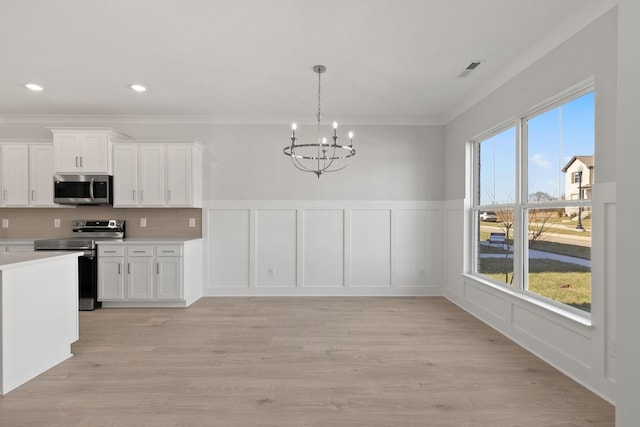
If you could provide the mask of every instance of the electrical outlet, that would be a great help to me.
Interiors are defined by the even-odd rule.
[[[3,218],[2,221],[2,228],[8,228],[9,226],[9,219]]]
[[[194,218],[189,218],[189,227],[195,227],[196,225],[196,219]]]
[[[53,220],[55,221],[54,222],[53,224],[54,228],[60,228],[61,226],[61,220],[57,218]]]
[[[267,276],[271,278],[273,278],[275,272],[273,267],[268,267],[267,272]]]
[[[140,218],[140,227],[146,227],[147,225],[147,219],[145,218]]]

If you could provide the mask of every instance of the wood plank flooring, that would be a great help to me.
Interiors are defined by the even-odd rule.
[[[0,399],[0,426],[111,426],[364,426],[614,426],[614,407],[443,298],[203,298],[188,309],[106,309],[80,313],[80,340],[72,346],[75,356]]]

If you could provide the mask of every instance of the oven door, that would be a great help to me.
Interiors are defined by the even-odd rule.
[[[79,310],[84,311],[90,311],[101,307],[101,303],[97,299],[97,258],[93,255],[86,254],[78,258],[78,269],[79,291]]]

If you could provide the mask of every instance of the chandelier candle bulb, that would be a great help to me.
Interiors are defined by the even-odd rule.
[[[292,137],[296,138],[295,137],[295,132],[297,128],[297,127],[296,123],[293,123],[292,126]]]

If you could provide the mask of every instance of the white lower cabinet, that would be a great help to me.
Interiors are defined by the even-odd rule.
[[[202,255],[200,238],[197,245],[187,245],[187,251],[184,244],[98,244],[98,299],[103,302],[103,306],[185,306],[190,304],[202,295],[201,271],[202,267],[201,259]],[[196,269],[195,273],[191,271],[185,276],[185,263]],[[185,293],[185,278],[189,280],[188,289]]]
[[[156,298],[159,300],[173,300],[182,299],[182,258],[174,257],[158,257],[156,261]]]
[[[124,277],[123,273],[124,263],[124,257],[110,256],[100,256],[98,263],[98,300],[125,300],[124,285]]]
[[[154,268],[153,246],[144,247],[132,246],[125,248],[127,253],[126,262],[126,288],[127,292],[126,297],[129,300],[154,300]]]

